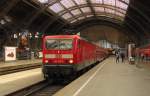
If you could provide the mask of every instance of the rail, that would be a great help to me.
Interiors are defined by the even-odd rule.
[[[36,68],[40,68],[41,66],[41,64],[39,63],[35,64],[30,64],[32,65],[28,64],[26,65],[12,66],[1,68],[0,69],[0,75],[3,75],[17,72],[28,70]]]

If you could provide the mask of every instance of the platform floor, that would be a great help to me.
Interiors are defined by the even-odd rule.
[[[8,62],[0,62],[0,75],[2,75],[8,72],[8,74],[10,70],[10,73],[15,70],[22,70],[24,68],[32,67],[36,67],[41,66],[42,60],[40,59],[32,59],[30,60],[19,60]]]
[[[150,96],[150,70],[148,70],[143,67],[138,67],[135,65],[129,65],[127,61],[123,63],[116,63],[114,57],[111,57],[107,59],[99,64],[91,70],[89,71],[78,79],[74,81],[70,84],[58,92],[59,93],[54,94],[54,96]]]
[[[30,86],[35,84],[44,80],[43,75],[41,69],[42,68],[37,68],[35,69],[24,71],[19,72],[5,75],[0,76],[0,96],[7,96],[9,94],[17,91]],[[10,94],[9,96],[11,96]]]

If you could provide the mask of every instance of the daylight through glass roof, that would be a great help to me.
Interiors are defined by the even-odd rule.
[[[34,2],[36,1],[36,3],[43,4],[43,5],[48,6],[48,10],[50,10],[59,16],[63,19],[64,19],[68,22],[73,23],[78,21],[84,19],[92,17],[95,17],[102,16],[117,19],[123,21],[125,17],[128,6],[130,1],[128,0],[33,0]]]

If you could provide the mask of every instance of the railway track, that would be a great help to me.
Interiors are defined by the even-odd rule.
[[[85,70],[82,71],[84,72],[80,72],[80,73],[77,77],[75,76],[74,78],[74,76],[70,79],[64,80],[66,79],[64,79],[60,81],[54,80],[57,82],[53,82],[49,80],[49,82],[45,81],[42,82],[37,84],[23,89],[17,92],[7,95],[8,96],[51,96],[61,89],[62,88],[64,87],[74,80],[77,79],[77,78],[85,73],[96,65],[99,63],[97,63],[93,65],[94,66],[89,67]]]
[[[38,68],[42,67],[41,66],[41,64],[38,64],[34,65],[26,65],[14,66],[10,67],[6,68],[8,67],[4,68],[0,68],[0,75],[4,75],[17,72],[28,70]]]
[[[44,81],[40,83],[29,87],[16,92],[8,95],[6,96],[51,96],[55,93],[62,88],[68,84],[53,83]]]
[[[51,96],[65,86],[63,85],[50,85],[52,86],[47,86],[47,87],[35,93],[29,94],[31,95],[25,95],[28,96]]]

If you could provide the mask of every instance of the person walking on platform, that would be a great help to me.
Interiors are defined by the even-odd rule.
[[[116,52],[116,63],[120,62],[119,61],[119,56],[120,58],[119,52],[120,51]]]
[[[123,52],[120,54],[122,62],[124,62],[124,60],[125,56]]]

